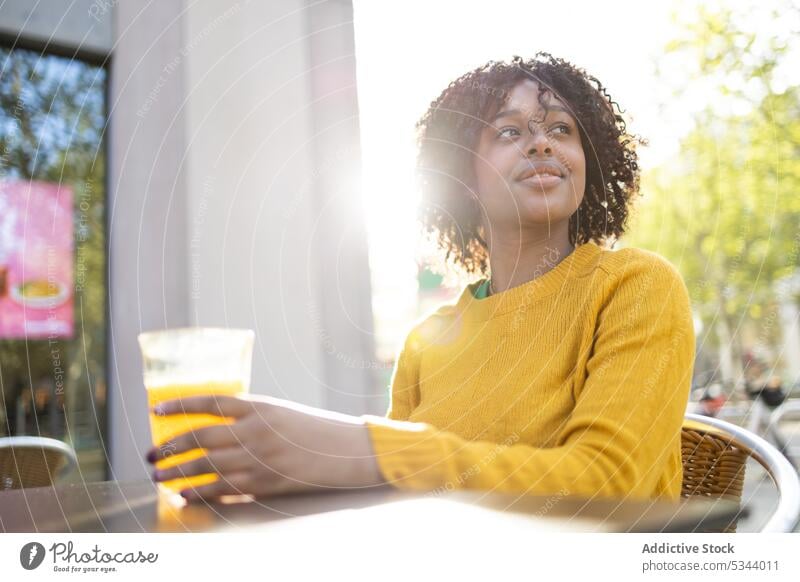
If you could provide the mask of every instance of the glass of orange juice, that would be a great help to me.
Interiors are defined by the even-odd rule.
[[[237,395],[249,391],[254,334],[253,330],[198,327],[160,330],[142,333],[138,337],[143,359],[144,382],[147,392],[152,440],[155,447],[166,447],[172,437],[198,428],[218,424],[230,424],[235,419],[207,414],[182,414],[158,415],[153,412],[153,407],[162,401],[200,395]],[[186,478],[175,479],[161,483],[169,490],[178,491],[211,483],[217,480],[215,472]],[[204,456],[206,449],[199,448],[180,454],[171,455],[169,450],[163,450],[165,458],[157,462],[157,469],[164,469]]]

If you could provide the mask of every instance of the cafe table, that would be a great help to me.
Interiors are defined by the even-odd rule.
[[[621,500],[564,496],[526,496],[478,491],[453,491],[436,494],[401,490],[388,485],[366,489],[299,493],[256,499],[246,496],[232,496],[210,503],[204,501],[187,503],[179,496],[148,480],[138,481],[111,481],[0,491],[0,532],[260,532],[279,535],[288,528],[308,531],[351,531],[357,535],[390,537],[409,528],[434,528],[443,536],[459,534],[465,525],[484,535],[513,535],[542,532],[697,532],[718,530],[746,514],[746,509],[733,502],[721,499],[691,498],[677,502]]]

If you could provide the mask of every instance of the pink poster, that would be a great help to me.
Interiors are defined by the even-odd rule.
[[[0,338],[24,338],[35,339],[70,338],[73,333],[73,224],[72,191],[66,186],[43,182],[7,180],[0,182]]]

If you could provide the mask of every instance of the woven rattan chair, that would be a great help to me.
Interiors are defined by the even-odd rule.
[[[13,489],[48,486],[77,466],[77,459],[74,450],[64,442],[51,438],[28,436],[0,438],[0,489]]]
[[[694,414],[686,414],[682,430],[682,450],[683,470],[682,497],[700,496],[729,499],[741,504],[746,462],[751,457],[764,467],[778,489],[779,501],[773,514],[762,528],[761,532],[790,532],[796,527],[800,516],[800,479],[788,460],[772,445],[762,438],[740,427],[718,419]],[[729,533],[737,531],[735,521],[721,531]]]

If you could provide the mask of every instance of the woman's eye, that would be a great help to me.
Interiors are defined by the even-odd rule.
[[[569,126],[562,124],[556,126],[551,129],[551,132],[559,134],[563,134],[565,135],[570,133],[570,129]]]
[[[501,129],[498,133],[498,137],[512,137],[506,132],[515,132],[518,136],[519,132],[516,128],[512,127],[508,127]]]

